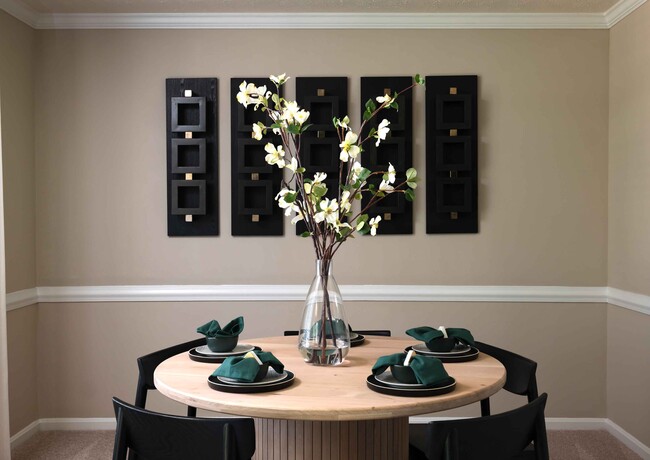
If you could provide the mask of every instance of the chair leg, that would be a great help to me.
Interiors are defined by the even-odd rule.
[[[486,417],[484,416],[489,416],[491,415],[490,406],[490,402],[489,397],[485,399],[480,401],[481,409],[481,416]]]
[[[113,460],[125,460],[127,455],[127,449],[125,435],[123,427],[123,414],[121,408],[119,408],[117,416],[117,422],[114,445],[113,456]]]
[[[187,416],[195,418],[197,415],[197,410],[195,407],[189,406],[188,407],[187,412]]]

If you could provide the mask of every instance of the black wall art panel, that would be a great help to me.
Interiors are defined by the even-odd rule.
[[[171,78],[166,80],[167,185],[168,236],[206,236],[219,235],[218,183],[217,78]]]
[[[259,87],[265,85],[269,91],[275,92],[275,86],[268,78],[232,78],[230,87],[231,117],[231,216],[233,236],[270,236],[283,234],[283,214],[273,198],[281,190],[282,170],[276,166],[267,164],[265,160],[266,153],[264,147],[269,142],[279,146],[281,139],[270,131],[259,141],[252,137],[252,124],[262,122],[267,126],[271,124],[266,113],[259,109],[255,110],[251,104],[246,108],[235,100],[240,84],[244,81],[254,84]]]
[[[363,147],[365,151],[361,154],[363,166],[373,171],[387,171],[390,163],[396,170],[396,185],[404,181],[406,170],[413,166],[412,155],[412,121],[413,117],[412,104],[412,92],[408,91],[399,97],[397,101],[400,110],[390,109],[384,109],[373,119],[369,122],[368,131],[364,130],[364,137],[372,126],[376,128],[383,119],[387,119],[391,130],[388,137],[377,147],[374,140],[367,141]],[[392,193],[366,211],[372,216],[379,215],[383,218],[376,234],[413,234],[413,210],[412,203],[405,200],[403,193]],[[376,102],[376,97],[389,93],[394,94],[412,85],[412,77],[361,77],[361,115],[362,117],[366,102],[369,98]],[[362,207],[366,207],[371,198],[366,194],[362,200]],[[381,176],[373,176],[373,182],[377,187],[381,181]]]
[[[478,233],[478,143],[477,76],[426,76],[426,196],[427,234],[450,233]]]
[[[331,198],[338,194],[339,178],[339,157],[340,153],[339,140],[334,126],[332,122],[333,117],[342,118],[348,114],[348,92],[347,77],[296,77],[296,100],[301,108],[310,112],[308,123],[312,125],[302,136],[301,155],[301,164],[306,170],[305,175],[311,179],[316,172],[325,172],[328,176],[325,183],[329,190],[327,196]],[[300,221],[296,226],[296,233],[301,235],[307,228]]]

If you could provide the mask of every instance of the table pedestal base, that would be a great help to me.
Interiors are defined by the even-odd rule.
[[[264,419],[255,418],[256,446],[255,460],[363,460],[367,459],[378,460],[408,460],[409,435],[408,416],[390,419],[357,421],[311,421]]]

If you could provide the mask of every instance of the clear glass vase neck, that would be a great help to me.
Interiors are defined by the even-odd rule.
[[[333,259],[316,259],[316,276],[320,277],[324,275],[332,276],[333,268]]]

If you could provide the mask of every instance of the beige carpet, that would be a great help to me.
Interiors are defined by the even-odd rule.
[[[12,451],[12,460],[98,460],[111,459],[114,439],[114,431],[50,431],[39,433],[17,448]],[[605,431],[549,431],[548,435],[551,459],[556,460],[640,460],[638,456]]]

